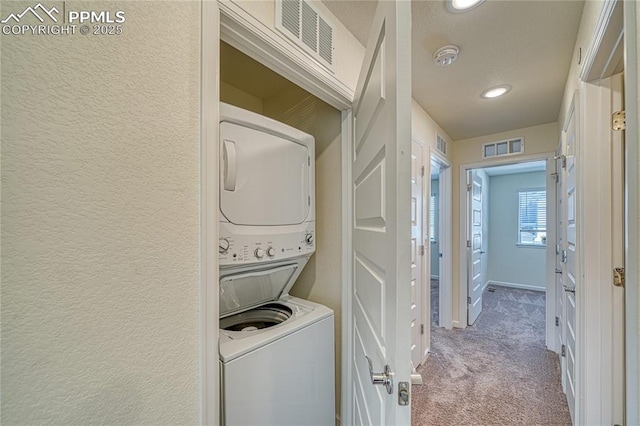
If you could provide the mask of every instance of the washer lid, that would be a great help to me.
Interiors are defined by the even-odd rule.
[[[307,261],[308,256],[283,262],[276,263],[269,265],[262,264],[238,270],[221,271],[220,284],[220,318],[225,317],[278,299],[286,295],[295,282]]]

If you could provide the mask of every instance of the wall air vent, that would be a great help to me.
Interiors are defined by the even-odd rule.
[[[523,136],[518,138],[510,139],[494,142],[482,144],[482,154],[483,158],[487,158],[499,156],[515,155],[524,153],[524,140]]]
[[[446,155],[447,147],[447,143],[445,139],[439,134],[436,134],[436,147],[441,153]]]
[[[333,64],[333,27],[329,21],[319,14],[312,4],[303,0],[280,0],[276,2],[276,28],[322,64],[332,70]]]

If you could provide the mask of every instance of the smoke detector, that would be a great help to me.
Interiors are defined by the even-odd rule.
[[[454,45],[447,45],[442,47],[436,51],[433,57],[437,65],[444,67],[451,65],[457,59],[459,51],[458,47]]]

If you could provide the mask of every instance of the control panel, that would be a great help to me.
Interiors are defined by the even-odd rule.
[[[249,234],[247,235],[225,232],[225,227],[221,225],[219,243],[219,258],[221,266],[238,265],[281,260],[313,253],[315,249],[315,232],[313,222],[303,227],[298,230],[286,233],[280,233],[264,235]]]

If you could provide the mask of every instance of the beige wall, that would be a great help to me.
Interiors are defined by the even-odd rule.
[[[66,7],[89,10],[124,10],[127,16],[122,36],[2,36],[2,286],[1,290],[2,376],[2,424],[198,424],[199,416],[199,205],[200,4],[196,2],[67,2]],[[1,2],[2,17],[34,3]]]
[[[263,102],[262,100],[243,91],[223,81],[220,81],[220,101],[260,114],[263,114]]]
[[[448,135],[415,100],[412,100],[412,137],[424,143],[435,151],[436,143],[436,133],[438,133],[447,141],[447,151],[446,159],[451,163],[452,153],[452,140]],[[428,160],[424,163],[429,165],[425,168],[430,172],[430,162]],[[429,152],[427,149],[427,156]]]
[[[454,322],[460,321],[459,302],[459,287],[466,284],[459,283],[460,279],[459,273],[460,229],[459,223],[460,219],[460,211],[465,207],[460,205],[460,170],[462,165],[474,163],[482,163],[482,144],[517,137],[524,137],[525,145],[525,155],[532,155],[555,152],[558,140],[558,123],[553,123],[546,124],[468,139],[456,141],[452,144],[453,148],[453,183],[452,187],[453,199],[452,217],[453,225],[453,316]],[[512,157],[516,162],[518,157]]]

